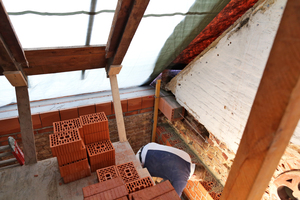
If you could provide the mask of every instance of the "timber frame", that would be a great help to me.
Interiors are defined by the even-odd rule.
[[[300,42],[299,38],[300,32],[300,13],[300,2],[296,0],[288,0],[260,85],[237,153],[223,192],[221,199],[231,200],[235,199],[244,200],[260,199],[291,137],[300,117],[300,63],[299,56]],[[19,116],[25,153],[25,163],[29,164],[37,162],[34,144],[34,139],[27,86],[27,75],[33,75],[101,68],[105,68],[115,94],[114,103],[116,113],[121,112],[120,99],[118,95],[117,75],[121,69],[121,64],[149,2],[149,0],[119,0],[117,6],[110,33],[106,46],[87,46],[67,48],[23,50],[21,46],[1,0],[0,1],[0,75],[5,75],[16,88]],[[122,133],[119,137],[121,141],[127,141],[125,129],[121,127]],[[119,122],[124,126],[123,117]]]

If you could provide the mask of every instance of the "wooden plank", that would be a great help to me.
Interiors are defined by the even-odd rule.
[[[25,160],[25,164],[33,164],[37,162],[36,150],[35,145],[34,135],[33,128],[31,113],[30,108],[30,104],[29,99],[28,90],[26,86],[22,86],[24,87],[15,87],[19,117],[20,126],[21,130],[21,135],[22,139],[23,149]]]
[[[286,6],[267,64],[251,110],[250,115],[228,178],[220,200],[257,200],[261,198],[288,144],[300,117],[300,51],[300,41],[299,37],[300,33],[300,1],[296,0],[289,0]]]
[[[159,78],[156,83],[155,98],[154,113],[154,121],[153,125],[152,138],[152,142],[155,142],[156,134],[157,123],[158,113],[159,102],[160,90],[161,81]]]
[[[27,75],[33,75],[53,73],[81,70],[104,68],[106,65],[105,50],[105,46],[89,46],[87,47],[84,46],[80,47],[59,48],[51,49],[41,49],[25,50],[25,54],[28,60],[30,68],[23,69]]]
[[[113,65],[110,67],[110,71],[108,73],[109,76],[114,75],[115,75],[119,74],[122,68],[122,65]]]
[[[19,71],[5,71],[4,74],[5,76],[11,84],[12,86],[16,87],[23,86],[27,86],[27,82],[25,78],[21,72]]]
[[[13,56],[11,57],[15,58],[15,62],[19,63],[21,68],[22,67],[28,67],[26,59],[23,50],[16,34],[8,16],[2,1],[0,1],[0,32],[1,40],[3,40],[5,45],[8,47],[8,51]],[[13,71],[17,69],[15,69],[10,69],[10,71]],[[1,64],[1,58],[0,60],[0,66]],[[4,45],[2,44],[0,44],[0,45]],[[0,54],[1,55],[2,51]]]
[[[123,115],[120,98],[118,84],[116,75],[112,75],[108,78],[110,78],[111,89],[112,93],[114,108],[116,118],[118,133],[120,142],[124,142],[127,141],[126,133],[125,128],[124,122]]]
[[[109,58],[113,56],[117,48],[119,42],[124,31],[125,27],[127,21],[133,4],[133,0],[118,0],[117,6],[115,12],[111,28],[108,40],[106,47],[106,58]]]
[[[145,11],[148,5],[149,1],[150,0],[135,0],[129,17],[123,34],[115,54],[112,63],[114,65],[119,65],[121,64],[126,53],[128,49],[134,35],[142,18]]]

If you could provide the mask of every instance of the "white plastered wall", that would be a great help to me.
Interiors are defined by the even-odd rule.
[[[271,49],[285,6],[287,0],[274,0],[263,2],[247,12],[233,28],[222,35],[222,39],[210,46],[211,49],[204,54],[199,56],[170,82],[167,86],[174,94],[178,102],[212,133],[219,139],[227,144],[230,149],[236,152],[245,127],[256,92]],[[299,122],[291,142],[300,145],[300,126]]]

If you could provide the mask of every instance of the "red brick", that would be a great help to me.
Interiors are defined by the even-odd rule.
[[[85,169],[75,173],[74,174],[70,174],[64,177],[63,178],[65,184],[71,182],[84,178],[88,176],[91,176],[91,172],[89,166],[88,169]]]
[[[0,137],[0,141],[8,141],[8,137],[10,136],[2,136],[4,137]]]
[[[84,170],[89,169],[89,166],[87,158],[83,159],[78,161],[76,161],[72,163],[66,164],[60,167],[59,166],[60,173],[62,177],[68,176],[68,175],[77,173]]]
[[[141,177],[139,176],[137,171],[134,166],[133,162],[126,162],[128,163],[121,164],[116,166],[118,172],[120,176],[123,180],[126,183],[137,180]]]
[[[133,111],[142,109],[142,98],[139,97],[139,98],[128,99],[128,111]]]
[[[148,109],[143,109],[138,112],[140,113],[153,112],[155,110],[152,108],[146,108]]]
[[[96,170],[98,181],[101,182],[106,181],[111,179],[116,178],[120,175],[119,174],[115,165],[111,166],[108,167],[104,168],[103,168]]]
[[[53,112],[41,113],[40,112],[40,117],[42,124],[43,127],[53,126],[53,122],[61,121],[60,120],[60,116],[58,111],[51,111]]]
[[[160,196],[164,194],[172,191],[176,193],[177,198],[179,198],[176,192],[170,182],[168,180],[158,184],[151,187],[146,188],[142,190],[140,190],[136,192],[134,192],[129,195],[130,199],[142,199],[146,200],[155,199],[155,198]]]
[[[94,195],[92,196],[86,197],[83,199],[88,200],[101,199],[105,199],[109,200],[118,199],[125,196],[125,198],[128,194],[128,193],[125,186],[123,185],[121,185],[116,187],[102,192]]]
[[[113,165],[115,165],[115,150],[110,140],[104,140],[98,142],[86,145],[87,150],[91,167],[92,172],[96,171],[96,170],[101,168],[106,167]]]
[[[50,146],[53,156],[55,156],[63,154],[67,154],[74,151],[79,151],[82,147],[82,141],[79,134],[78,129],[73,129],[75,130],[70,130],[49,135],[50,145]]]
[[[106,103],[96,104],[96,110],[97,114],[99,112],[103,112],[106,114],[104,115],[109,115],[113,114],[112,110],[113,104],[112,106],[112,102],[108,102]]]
[[[76,118],[72,119],[62,121],[54,122],[53,123],[53,132],[55,133],[59,132],[66,131],[74,129],[80,128],[82,127],[82,123],[80,119],[81,118]]]
[[[6,119],[0,120],[0,127],[1,127],[0,131],[0,135],[4,135],[14,133],[20,132],[20,128],[19,119],[17,118],[8,118],[10,119]]]
[[[92,114],[96,112],[96,108],[95,105],[87,105],[89,106],[84,106],[78,107],[78,112],[79,116],[85,115]]]
[[[110,139],[109,132],[107,129],[106,131],[102,131],[93,133],[87,134],[84,135],[84,140],[86,145],[89,144],[104,140],[106,140]]]
[[[143,178],[133,181],[126,183],[125,185],[129,194],[140,190],[146,188],[153,186],[154,184],[151,178],[151,177],[148,176],[148,177]]]
[[[60,114],[61,120],[67,120],[77,118],[79,117],[78,112],[78,108],[72,108],[68,109],[65,109],[59,110]]]
[[[155,100],[154,96],[149,96],[145,97],[142,97],[142,108],[147,108],[154,107],[154,100]]]
[[[124,185],[123,180],[122,181],[121,177],[116,177],[118,178],[111,179],[104,182],[102,182],[87,186],[82,188],[83,192],[84,199],[85,198],[86,198],[103,192],[117,187],[120,186]]]
[[[42,121],[41,123],[40,115],[38,114],[34,114],[33,116],[32,114],[32,119],[33,129],[37,129],[42,128]]]
[[[116,118],[115,115],[111,115],[113,116],[109,116],[109,119],[115,119]]]
[[[125,116],[129,116],[138,114],[138,111],[133,111],[131,112],[127,112],[126,111]]]
[[[227,159],[228,161],[228,156],[223,152],[222,151],[222,155],[226,161]]]
[[[83,141],[81,141],[82,145],[82,148],[80,150],[71,152],[70,153],[57,155],[57,157],[58,165],[61,166],[65,165],[69,163],[71,163],[75,161],[81,160],[85,158],[87,158],[87,154],[85,145],[84,145]]]

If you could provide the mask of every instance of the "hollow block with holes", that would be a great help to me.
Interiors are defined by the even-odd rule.
[[[90,166],[88,166],[88,167],[79,171],[75,173],[69,174],[63,177],[64,182],[65,184],[71,182],[87,177],[92,175],[91,174]]]
[[[61,176],[64,177],[71,174],[74,174],[89,168],[89,166],[87,158],[84,159],[67,164],[64,165],[60,167],[59,168]]]
[[[125,185],[129,194],[135,192],[136,192],[143,189],[153,186],[154,184],[151,178],[151,177],[147,176],[149,177],[147,177],[133,181],[126,183]]]
[[[106,167],[113,165],[115,165],[115,150],[110,140],[105,140],[101,141],[86,145],[87,150],[90,163],[92,172],[96,171],[96,170],[101,168]]]
[[[124,180],[125,183],[139,179],[141,177],[138,174],[138,173],[134,166],[133,162],[127,162],[129,163],[120,164],[122,165],[117,165],[116,167],[118,171],[118,172],[123,180]]]
[[[108,167],[104,168],[103,168],[96,170],[97,176],[99,182],[103,182],[111,179],[119,177],[119,174],[115,165],[111,166]]]
[[[82,126],[82,124],[80,118],[73,118],[75,119],[71,119],[57,122],[53,122],[53,132],[55,133],[59,132],[66,131],[74,129],[81,128]]]
[[[98,139],[98,141],[104,140],[108,140],[110,139],[109,135],[108,120],[104,112],[98,112],[100,113],[96,113],[80,116],[80,118],[82,125],[82,130],[84,135],[86,135],[96,133],[101,133]]]
[[[136,200],[138,199],[143,200],[160,199],[171,199],[173,200],[180,199],[178,195],[173,187],[169,181],[168,180],[158,184],[151,187],[145,188],[145,189],[134,192],[129,195],[129,199],[133,199]],[[173,197],[171,198],[161,198],[163,197]]]
[[[50,146],[53,156],[55,156],[63,154],[68,154],[68,153],[80,150],[82,147],[82,140],[79,134],[79,133],[78,129],[74,129],[72,130],[65,131],[61,132],[58,132],[54,134],[49,135],[50,145]]]
[[[104,138],[108,138],[109,140],[109,130],[105,130],[105,131],[98,132],[86,134],[85,133],[84,138],[85,144],[89,144],[94,143],[98,141],[106,140],[108,140]]]
[[[111,199],[111,200],[115,199],[117,200],[124,197],[127,197],[128,193],[126,189],[125,185],[121,185],[121,186],[116,187],[94,195],[83,199],[88,200],[97,200]]]

